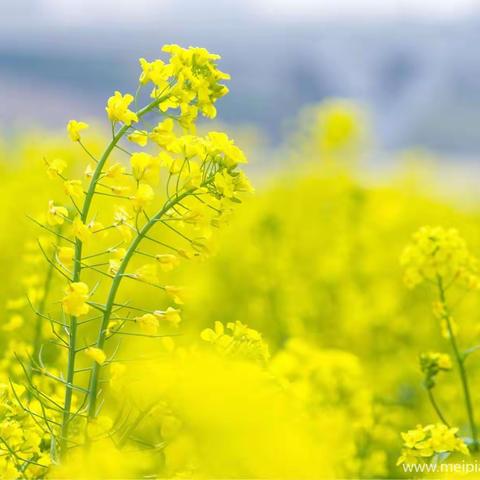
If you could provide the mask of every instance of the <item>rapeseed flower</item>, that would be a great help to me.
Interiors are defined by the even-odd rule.
[[[63,311],[67,314],[74,316],[80,316],[85,315],[90,311],[90,307],[87,303],[89,296],[89,287],[83,282],[73,282],[68,285],[65,290],[65,295],[62,301]]]
[[[134,99],[134,97],[130,94],[122,95],[119,91],[115,91],[114,95],[108,99],[106,110],[109,118],[112,122],[121,122],[129,126],[134,122],[138,122],[138,118],[136,114],[128,108]]]
[[[69,136],[72,141],[77,142],[81,140],[80,132],[90,127],[89,126],[88,124],[84,122],[74,120],[70,120],[67,125],[67,129],[68,133]]]

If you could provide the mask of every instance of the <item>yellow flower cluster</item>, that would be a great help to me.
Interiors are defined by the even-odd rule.
[[[407,286],[412,288],[424,281],[437,282],[440,278],[444,283],[459,280],[469,288],[476,289],[480,287],[480,279],[478,275],[478,262],[470,253],[465,242],[460,236],[457,230],[426,226],[421,228],[413,235],[412,242],[405,249],[401,257],[401,263],[405,270],[404,279]]]
[[[420,354],[420,367],[425,376],[424,385],[425,383],[426,388],[432,388],[435,384],[435,378],[437,374],[441,371],[448,371],[452,369],[452,364],[451,357],[447,354],[440,353],[436,352],[428,352],[430,353]]]
[[[306,409],[315,418],[320,418],[324,415],[334,417],[338,420],[337,428],[342,428],[342,418],[347,434],[343,435],[340,456],[345,455],[341,467],[342,471],[339,475],[346,478],[357,478],[364,467],[372,475],[385,476],[387,459],[384,451],[374,443],[392,434],[379,418],[374,418],[373,395],[358,357],[348,352],[332,349],[320,349],[299,338],[290,338],[284,347],[273,356],[269,369]]]
[[[181,121],[185,129],[189,130],[200,111],[205,116],[211,118],[216,117],[216,109],[214,105],[217,99],[228,93],[228,88],[219,82],[230,79],[229,75],[218,70],[215,62],[220,59],[219,55],[209,53],[206,49],[193,47],[186,49],[176,45],[165,45],[162,50],[170,55],[170,63],[165,63],[160,59],[150,62],[142,58],[140,62],[142,72],[139,80],[142,85],[149,83],[153,84],[152,98],[160,98],[159,108],[164,112],[172,108],[180,108],[181,114]],[[171,87],[171,95],[164,94]]]
[[[46,173],[60,188],[65,201],[49,200],[45,214],[31,220],[55,237],[48,248],[40,246],[48,266],[45,284],[49,290],[55,290],[57,277],[67,284],[60,302],[42,302],[37,313],[38,323],[34,333],[34,345],[25,355],[29,364],[22,371],[29,381],[29,393],[40,402],[39,424],[48,432],[45,443],[51,446],[52,459],[63,461],[72,444],[83,445],[87,436],[96,441],[108,435],[113,426],[110,420],[102,424],[99,414],[107,394],[101,387],[104,368],[110,368],[110,385],[115,385],[121,369],[111,338],[117,336],[139,337],[138,343],[148,337],[171,337],[182,320],[180,311],[167,303],[182,305],[185,300],[185,289],[166,280],[183,260],[207,255],[214,249],[214,231],[227,222],[235,205],[241,202],[242,194],[253,190],[246,176],[238,167],[247,162],[245,154],[225,133],[212,131],[200,137],[195,134],[195,123],[199,114],[212,119],[216,114],[215,102],[229,91],[221,82],[230,77],[216,68],[216,62],[220,57],[200,48],[184,48],[169,44],[162,50],[170,55],[169,62],[140,60],[141,74],[135,96],[117,91],[107,100],[105,108],[113,132],[104,147],[95,144],[91,135],[83,135],[90,125],[82,121],[70,120],[66,127],[69,139],[80,147],[87,160],[83,177],[70,177],[71,173],[77,171],[76,158],[55,153],[45,157]],[[268,359],[268,348],[258,332],[239,323],[228,325],[229,353],[261,361]],[[143,291],[154,288],[165,294],[165,304],[147,305],[153,296]],[[36,384],[36,378],[49,378],[63,393],[58,399],[52,395],[52,388]],[[23,317],[11,316],[4,330],[12,331],[23,326]],[[172,338],[161,338],[159,342],[167,353],[175,350]],[[41,321],[51,330],[48,348],[44,348],[45,339]],[[148,84],[153,87],[149,98],[142,89]],[[156,119],[143,122],[146,114]],[[90,370],[90,377],[78,375]],[[77,398],[84,403],[78,410]],[[37,298],[31,305],[37,308]],[[55,412],[48,411],[54,404]]]
[[[436,454],[450,452],[459,452],[465,455],[470,455],[469,449],[463,440],[457,434],[459,428],[450,428],[443,424],[433,424],[425,426],[419,425],[414,429],[401,434],[404,444],[404,448],[401,455],[397,461],[397,465],[404,463],[414,463],[420,460],[430,459]]]
[[[263,340],[261,334],[255,330],[238,321],[234,322],[229,322],[226,327],[221,322],[216,321],[213,328],[204,329],[201,333],[201,339],[215,346],[216,350],[226,355],[248,359],[262,363],[267,362],[270,357],[268,346]],[[225,333],[227,329],[230,333]]]
[[[32,468],[28,471],[32,478],[42,477],[51,463],[48,445],[44,440],[44,433],[33,415],[41,415],[40,403],[36,401],[29,402],[29,408],[34,414],[28,415],[17,402],[19,398],[25,405],[27,401],[26,389],[22,386],[14,384],[10,385],[0,384],[0,477],[7,479],[19,478],[23,477],[22,466],[22,460],[27,459],[32,462]]]

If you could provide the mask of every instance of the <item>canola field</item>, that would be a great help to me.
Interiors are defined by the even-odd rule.
[[[221,58],[203,49],[166,45],[161,60],[140,60],[139,79],[132,79],[131,93],[114,92],[106,104],[103,125],[72,119],[63,133],[23,132],[0,141],[1,202],[0,237],[2,284],[0,291],[0,479],[74,478],[335,479],[477,477],[480,427],[480,270],[480,209],[477,198],[459,201],[432,188],[438,173],[414,150],[396,168],[377,176],[372,162],[374,139],[366,112],[348,101],[329,100],[304,111],[281,150],[271,152],[273,168],[248,176],[249,145],[237,145],[226,132],[210,127],[228,90],[229,76],[221,70]]]

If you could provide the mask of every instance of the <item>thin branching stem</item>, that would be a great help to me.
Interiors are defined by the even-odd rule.
[[[446,322],[449,338],[460,376],[461,383],[464,395],[465,405],[472,438],[472,448],[474,451],[478,451],[478,436],[474,416],[473,406],[470,393],[467,374],[464,363],[464,358],[460,352],[452,326],[450,314],[448,310],[444,285],[441,277],[437,275],[437,284],[440,300],[444,308],[443,318]]]
[[[150,230],[170,209],[183,199],[192,194],[197,189],[193,188],[184,191],[184,192],[168,199],[163,206],[142,228],[129,246],[114,278],[107,298],[103,320],[99,330],[96,347],[100,349],[103,349],[106,338],[108,326],[119,287],[122,280],[125,276],[125,272],[130,260]],[[99,375],[102,366],[95,362],[90,380],[88,410],[90,418],[94,418],[96,415],[97,389],[98,391]],[[213,175],[205,181],[202,186],[209,184],[213,179]]]
[[[65,454],[67,447],[69,429],[73,394],[73,383],[75,372],[75,365],[76,355],[79,350],[77,348],[77,332],[78,324],[77,317],[71,315],[70,320],[68,357],[63,415],[61,433],[61,444],[60,449],[61,455]],[[103,169],[110,155],[118,143],[129,129],[129,126],[124,125],[115,133],[112,123],[112,139],[97,163],[84,199],[83,205],[81,211],[80,219],[84,225],[87,221],[93,199],[96,192],[97,181],[101,178]],[[81,274],[82,248],[82,243],[80,239],[76,238],[75,243],[75,247],[73,277],[73,282],[79,282]],[[156,107],[159,103],[167,98],[167,96],[156,99],[136,113],[139,119],[144,115]]]

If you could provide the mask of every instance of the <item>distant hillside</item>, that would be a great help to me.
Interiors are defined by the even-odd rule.
[[[159,22],[158,26],[133,30],[116,24],[87,30],[83,28],[57,29],[33,22],[27,29],[14,25],[2,25],[0,33],[0,121],[4,126],[18,125],[19,120],[61,127],[69,117],[94,116],[103,113],[99,105],[116,89],[131,89],[138,71],[136,60],[139,56],[154,57],[163,43],[197,44],[223,54],[222,68],[232,74],[231,95],[222,102],[221,119],[236,123],[255,123],[265,131],[273,143],[278,143],[289,120],[305,105],[331,96],[350,97],[369,106],[384,147],[395,148],[420,144],[447,153],[471,154],[480,150],[480,56],[477,51],[480,40],[480,22],[472,20],[449,24],[402,23],[353,25],[345,22],[297,25],[258,22],[240,14],[237,21],[204,23],[191,18],[185,23]]]

